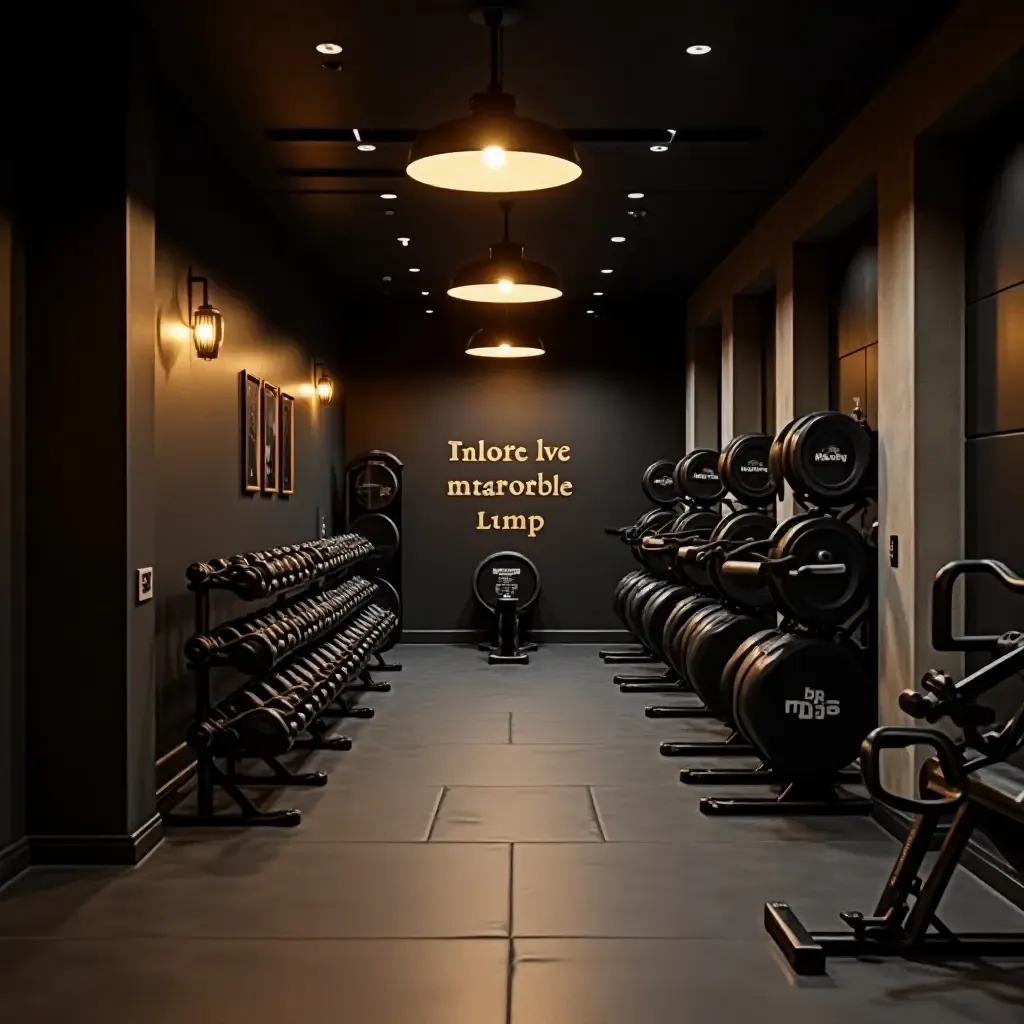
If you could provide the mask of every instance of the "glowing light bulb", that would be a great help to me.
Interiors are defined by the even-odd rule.
[[[498,291],[502,294],[510,294],[512,291],[514,286],[512,281],[508,279],[502,279],[498,281],[497,286]]]
[[[481,157],[484,165],[490,169],[500,169],[505,166],[506,159],[506,155],[503,147],[491,145],[484,148],[481,152]]]
[[[513,347],[507,342],[502,342],[498,345],[499,349],[507,350]]]
[[[205,322],[200,322],[196,324],[195,331],[196,340],[202,343],[211,343],[215,340],[216,334],[215,326],[211,323]]]

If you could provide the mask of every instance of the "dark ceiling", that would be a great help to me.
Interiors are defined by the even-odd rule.
[[[526,0],[521,21],[506,31],[505,83],[522,113],[594,141],[577,142],[584,177],[566,188],[519,199],[512,213],[512,236],[526,246],[527,255],[557,268],[572,302],[585,305],[595,289],[612,298],[657,295],[683,299],[953,6],[952,0],[617,0]],[[370,297],[387,287],[394,299],[418,299],[422,289],[437,297],[457,265],[483,256],[501,232],[497,199],[444,192],[418,184],[403,175],[407,142],[392,141],[466,112],[469,95],[487,86],[487,32],[468,20],[468,0],[141,0],[157,60],[176,87],[305,242],[346,295]],[[328,40],[343,45],[342,70],[327,70],[314,45]],[[341,130],[342,141],[293,141],[323,129]],[[651,153],[649,145],[664,139],[669,128],[679,133],[667,152]],[[378,143],[374,152],[358,152],[352,128]],[[688,56],[689,44],[710,44],[710,55]],[[647,211],[643,220],[628,216],[631,208]],[[627,200],[630,190],[645,193],[641,201]],[[397,192],[395,201],[380,200],[381,192]]]

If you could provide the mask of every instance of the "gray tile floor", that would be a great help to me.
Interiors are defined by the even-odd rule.
[[[787,899],[812,926],[833,927],[839,909],[869,909],[891,866],[897,846],[867,819],[716,819],[697,813],[698,792],[675,781],[682,762],[658,756],[659,739],[714,738],[722,730],[709,722],[653,721],[643,717],[644,696],[621,695],[592,647],[564,646],[540,650],[529,667],[489,667],[474,649],[404,647],[393,693],[366,698],[379,709],[376,719],[345,723],[357,744],[350,754],[318,754],[306,763],[331,772],[325,790],[282,792],[271,802],[303,810],[298,830],[174,834],[136,870],[35,870],[0,893],[0,1020],[41,1022],[273,1024],[357,1019],[363,1024],[641,1024],[668,1019],[707,1024],[774,1018],[799,1023],[999,1024],[1024,1020],[1024,966],[944,967],[834,961],[826,979],[795,979],[783,965],[760,925],[764,900]],[[946,917],[956,927],[1024,929],[1019,913],[971,876],[960,872],[949,894]]]

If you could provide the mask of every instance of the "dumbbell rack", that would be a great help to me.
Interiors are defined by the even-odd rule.
[[[258,756],[271,770],[269,775],[249,775],[238,772],[235,757],[226,757],[224,770],[217,763],[217,756],[210,749],[196,748],[195,813],[166,812],[162,817],[164,825],[175,827],[237,827],[243,825],[293,827],[299,824],[302,814],[297,810],[262,811],[239,787],[243,785],[267,787],[291,785],[320,787],[327,783],[326,772],[293,773],[274,757]],[[238,577],[237,564],[226,562],[220,568],[194,575],[187,586],[195,595],[194,636],[208,637],[214,628],[211,616],[211,592],[224,589],[249,602],[266,595],[257,595]],[[338,584],[373,551],[368,551],[316,577],[295,580],[272,591],[277,600],[270,607],[278,607],[285,598],[297,600],[314,596]],[[216,657],[189,660],[194,680],[195,723],[206,723],[213,709],[211,669],[231,666],[230,661]],[[346,736],[329,736],[321,723],[313,721],[307,731],[310,739],[297,741],[294,746],[306,749],[349,750],[352,741]],[[338,695],[334,706],[323,711],[324,717],[373,718],[373,709],[348,705]],[[344,620],[304,638],[288,653],[292,654],[337,632],[363,605],[353,609]],[[357,673],[362,685],[344,687],[353,691],[390,691],[390,683],[374,681],[367,666]],[[229,796],[240,810],[226,813],[217,810],[215,797],[217,788]]]

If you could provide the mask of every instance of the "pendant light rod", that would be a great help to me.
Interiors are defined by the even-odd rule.
[[[499,94],[503,92],[503,32],[504,14],[500,9],[492,8],[485,11],[485,22],[491,33],[491,78],[488,92]]]

